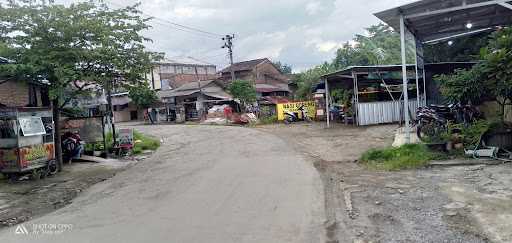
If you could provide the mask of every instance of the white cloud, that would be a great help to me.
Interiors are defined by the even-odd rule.
[[[374,17],[373,13],[414,1],[414,0],[258,0],[172,0],[143,0],[141,7],[142,12],[162,19],[220,34],[237,34],[234,41],[235,49],[235,59],[239,61],[262,57],[269,57],[292,65],[295,70],[301,70],[331,60],[335,56],[335,51],[341,44],[351,40],[356,33],[363,34],[365,27],[378,23],[378,19]],[[227,58],[222,54],[227,51],[220,48],[223,43],[221,37],[187,32],[178,30],[173,26],[161,20],[156,20],[151,23],[154,28],[143,33],[152,39],[154,43],[147,43],[150,50],[166,52],[169,56],[182,55],[204,57],[206,61],[222,66],[227,64]],[[114,3],[113,7],[135,3],[139,0],[106,0]]]
[[[306,7],[306,11],[308,15],[315,15],[319,13],[323,8],[321,4],[321,3],[315,1],[313,2],[307,3]]]

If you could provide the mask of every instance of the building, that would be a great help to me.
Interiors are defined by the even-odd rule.
[[[288,76],[285,75],[267,58],[253,60],[236,63],[220,71],[221,78],[226,84],[230,82],[231,78],[231,73],[233,70],[236,80],[246,80],[254,83],[259,98],[268,96],[275,97],[287,97],[290,92],[288,85],[289,80]]]
[[[49,107],[50,103],[47,85],[41,82],[30,81],[19,81],[15,80],[10,77],[3,77],[3,75],[0,75],[0,107]],[[12,61],[2,57],[0,57],[0,65],[11,63]]]
[[[165,59],[154,63],[151,72],[145,76],[152,90],[158,91],[171,91],[191,83],[197,83],[198,80],[212,80],[218,77],[215,65],[201,61],[191,57],[174,57],[176,58]],[[145,119],[145,111],[138,109],[131,101],[127,92],[118,92],[112,95],[112,103],[115,122],[120,122],[141,120]],[[168,112],[173,109],[170,109],[164,105],[169,104],[162,101],[163,102],[154,106],[158,113],[158,120],[167,120],[170,114]]]
[[[175,89],[187,83],[194,82],[198,80],[209,80],[217,78],[217,73],[215,65],[198,60],[191,57],[177,57],[169,59],[165,59],[161,61],[155,62],[151,72],[147,77],[152,89],[157,90]]]
[[[222,82],[218,80],[208,80],[203,81],[187,83],[176,89],[170,90],[162,90],[157,93],[160,99],[167,104],[168,110],[168,114],[179,122],[194,120],[198,120],[202,117],[201,113],[206,111],[214,105],[227,104],[232,102],[233,100],[232,96],[225,91]]]

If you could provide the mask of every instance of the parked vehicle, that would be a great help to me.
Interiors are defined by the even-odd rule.
[[[284,122],[287,124],[294,122],[303,121],[311,122],[311,119],[308,114],[307,108],[303,105],[302,105],[297,109],[298,111],[299,112],[294,112],[286,110],[284,112]]]
[[[416,112],[417,135],[421,140],[426,142],[438,138],[447,131],[449,122],[468,125],[477,119],[481,117],[480,111],[471,105],[463,105],[459,104],[451,104],[447,106],[441,105],[431,105],[427,107],[419,107]]]
[[[54,145],[52,113],[50,109],[40,108],[0,108],[0,172],[10,180],[14,181],[22,176],[29,175],[34,179],[39,179],[46,176],[55,174],[57,171],[57,165],[55,160]]]
[[[81,155],[83,153],[84,147],[83,142],[80,137],[81,136],[77,133],[67,132],[62,136],[62,152],[63,161],[65,162],[69,162],[73,159],[78,159]]]

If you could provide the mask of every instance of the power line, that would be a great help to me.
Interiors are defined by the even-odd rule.
[[[202,36],[216,39],[223,36],[223,35],[218,34],[211,32],[199,29],[194,27],[188,26],[170,21],[165,19],[154,16],[146,13],[141,10],[137,10],[139,11],[144,15],[151,18],[157,20],[161,20],[159,21],[164,22],[170,25],[174,28],[181,31],[197,34]],[[122,8],[126,7],[119,4],[118,4],[108,1],[111,4],[118,7]]]

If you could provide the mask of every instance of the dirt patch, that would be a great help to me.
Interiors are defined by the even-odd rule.
[[[320,173],[324,187],[327,237],[329,242],[489,242],[487,232],[475,218],[472,210],[464,208],[455,213],[446,211],[443,206],[451,203],[455,200],[444,188],[442,182],[447,181],[455,175],[448,169],[428,169],[391,172],[385,172],[369,170],[357,162],[361,154],[370,148],[378,148],[390,146],[397,126],[393,125],[365,127],[360,128],[335,124],[334,128],[326,129],[323,124],[311,123],[312,124],[276,125],[264,126],[257,129],[275,134],[287,141],[297,150],[310,158]]]
[[[39,180],[24,180],[13,183],[9,183],[0,176],[0,228],[11,226],[54,211],[67,205],[80,193],[96,183],[106,180],[112,177],[117,173],[125,169],[134,162],[130,161],[123,161],[111,160],[113,163],[76,163],[64,166],[64,171],[54,176]]]

